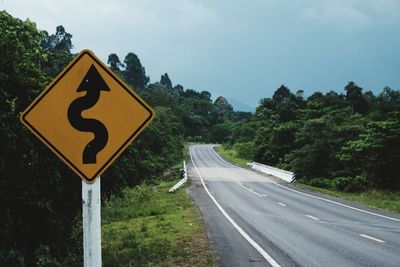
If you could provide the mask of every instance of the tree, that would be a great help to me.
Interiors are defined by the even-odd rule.
[[[285,102],[289,100],[293,97],[293,95],[290,91],[285,85],[281,85],[274,93],[272,99],[275,103],[279,104]]]
[[[205,100],[209,102],[211,102],[211,93],[207,91],[201,91],[200,93],[200,97]]]
[[[51,77],[54,77],[72,60],[73,56],[70,51],[73,47],[71,39],[72,39],[72,34],[66,32],[64,27],[61,25],[56,27],[56,33],[50,35],[45,31],[43,31],[44,37],[41,42],[41,46],[43,50],[44,58],[40,65],[41,69]]]
[[[224,120],[231,119],[232,114],[233,112],[233,108],[229,103],[225,97],[219,96],[214,102],[213,104],[215,108],[215,113],[214,118],[215,116],[215,122],[223,122]]]
[[[353,82],[351,81],[345,86],[346,96],[346,100],[349,104],[351,106],[354,108],[354,111],[359,113],[364,114],[368,112],[368,103],[364,97],[362,93],[363,89]]]
[[[142,65],[137,55],[131,52],[126,55],[124,62],[125,64],[125,69],[123,73],[123,76],[126,82],[135,89],[140,90],[142,90],[146,88],[149,82],[149,78],[150,77],[146,76],[145,69]]]
[[[172,83],[167,73],[163,74],[165,75],[161,75],[160,84],[161,84],[168,88],[168,89],[172,89]]]
[[[66,32],[64,27],[61,25],[56,27],[56,33],[51,35],[48,34],[47,31],[43,31],[45,37],[42,41],[41,44],[43,48],[47,48],[59,50],[59,51],[70,52],[70,51],[73,47],[71,39],[72,39],[72,34]]]
[[[400,112],[395,112],[390,114],[388,120],[375,121],[368,123],[366,130],[356,138],[347,142],[341,149],[338,156],[341,160],[354,166],[358,172],[356,175],[362,175],[366,181],[370,181],[373,186],[383,189],[396,190],[400,190],[400,177],[399,179],[400,166],[398,162],[400,158]]]
[[[109,65],[111,70],[117,74],[120,74],[121,72],[121,67],[123,67],[123,64],[121,63],[119,58],[117,54],[113,53],[109,55],[108,58],[107,64]]]

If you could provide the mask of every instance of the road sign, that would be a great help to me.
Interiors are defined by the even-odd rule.
[[[83,179],[88,182],[93,182],[96,177],[101,175],[108,167],[140,133],[154,117],[154,110],[147,104],[89,50],[82,50],[73,60],[53,81],[28,107],[21,115],[21,121],[29,129],[42,141],[74,171]]]

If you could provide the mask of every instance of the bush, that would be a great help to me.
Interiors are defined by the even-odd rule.
[[[331,181],[331,189],[342,191],[346,191],[344,190],[351,184],[353,179],[350,177],[338,177],[332,180]]]
[[[345,187],[344,191],[353,193],[356,192],[361,192],[366,190],[369,183],[368,179],[364,176],[358,176]]]
[[[253,157],[254,152],[253,149],[253,143],[251,142],[246,142],[242,143],[236,143],[233,145],[233,149],[237,152],[237,156],[240,158],[247,159],[252,159]]]
[[[331,180],[320,178],[314,178],[310,179],[301,179],[301,181],[305,184],[312,186],[317,187],[328,189],[331,189],[332,187],[332,185]]]

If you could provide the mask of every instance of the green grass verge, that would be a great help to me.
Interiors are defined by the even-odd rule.
[[[250,160],[240,158],[237,156],[237,152],[233,149],[229,149],[222,145],[223,146],[215,146],[214,149],[226,160],[230,162],[238,165],[242,167],[247,167],[247,163],[252,161]]]
[[[360,203],[368,206],[385,210],[393,212],[400,213],[400,192],[391,192],[375,190],[369,190],[364,192],[356,193],[352,193],[325,189],[303,184],[304,183],[296,182],[295,185],[301,188],[303,188],[333,196],[339,198],[351,201]]]
[[[189,197],[184,187],[173,193],[168,193],[168,189],[174,185],[178,180],[162,182],[157,185],[141,185],[134,188],[125,189],[121,197],[113,197],[106,202],[102,210],[103,266],[215,266],[213,257],[208,245],[207,237],[204,232],[200,215],[196,207]]]
[[[352,193],[340,191],[332,190],[325,189],[303,184],[304,183],[296,182],[295,184],[296,186],[325,194],[339,198],[363,204],[372,207],[381,209],[392,212],[400,213],[400,192],[391,192],[375,190],[369,190],[364,192],[356,193]],[[246,163],[252,161],[250,160],[242,159],[237,156],[237,152],[233,149],[228,149],[223,146],[219,146],[214,148],[222,157],[228,161],[239,165],[246,168]]]

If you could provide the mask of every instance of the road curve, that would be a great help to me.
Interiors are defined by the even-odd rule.
[[[192,163],[189,170],[189,175],[194,181],[189,192],[200,209],[205,222],[210,242],[216,255],[218,265],[223,266],[386,266],[400,266],[400,221],[398,217],[386,218],[373,214],[355,210],[290,190],[283,186],[279,186],[266,176],[235,166],[224,161],[216,154],[211,145],[195,145],[190,147]]]

